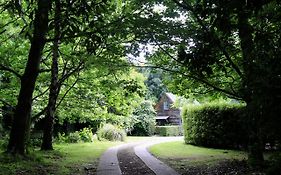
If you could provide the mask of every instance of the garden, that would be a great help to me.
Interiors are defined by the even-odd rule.
[[[86,174],[96,173],[99,159],[106,150],[115,146],[128,143],[136,144],[145,140],[151,141],[161,137],[183,136],[184,142],[161,143],[150,148],[151,153],[182,174],[231,174],[231,170],[239,174],[259,173],[268,174],[281,174],[281,129],[281,82],[281,43],[280,30],[281,2],[274,0],[243,1],[237,0],[219,1],[151,0],[147,1],[131,0],[97,0],[93,1],[77,0],[48,0],[26,1],[0,0],[0,166],[0,174],[63,174]],[[163,96],[168,95],[175,99],[164,101]]]

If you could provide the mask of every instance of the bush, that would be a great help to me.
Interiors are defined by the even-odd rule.
[[[134,124],[133,128],[128,134],[132,135],[133,136],[150,136],[154,134],[155,132],[155,119],[154,117],[154,121],[150,123],[144,121],[140,122]]]
[[[65,133],[58,133],[58,135],[56,139],[55,140],[56,143],[67,143],[67,135],[66,137]]]
[[[93,142],[93,134],[91,130],[92,129],[86,128],[82,128],[84,129],[80,130],[79,135],[80,135],[80,139],[84,142]]]
[[[67,143],[77,143],[81,141],[80,135],[78,131],[76,131],[74,132],[69,134],[66,140]]]
[[[58,137],[56,138],[56,142],[59,143],[70,143],[87,142],[93,142],[93,134],[91,130],[92,129],[86,128],[81,129],[83,130],[73,132],[71,133],[67,136],[63,133],[58,133]]]
[[[149,136],[153,135],[155,131],[155,127],[156,123],[155,120],[156,114],[155,110],[151,101],[145,100],[147,101],[142,102],[139,107],[137,107],[133,113],[132,119],[133,118],[135,122],[132,129],[129,132],[130,135],[139,136]]]
[[[118,127],[111,124],[105,124],[104,126],[97,131],[97,135],[99,140],[103,140],[116,141],[124,141],[124,140],[126,136],[126,134],[124,130],[119,128]]]
[[[29,146],[33,148],[38,147],[40,147],[42,143],[43,134],[42,132],[34,131],[30,133],[30,137],[28,145]]]
[[[7,133],[6,135],[2,135],[0,138],[0,149],[6,149],[8,145],[9,136]]]
[[[266,174],[269,175],[280,175],[281,173],[281,153],[274,155],[270,157],[270,162],[269,166],[266,171]]]
[[[156,126],[155,133],[161,136],[179,136],[183,135],[182,131],[182,127],[180,126]]]
[[[235,148],[246,147],[248,139],[246,129],[246,120],[244,115],[245,111],[245,107],[239,104],[217,103],[211,103],[209,104],[188,106],[183,109],[182,113],[184,126],[184,130],[185,142],[189,144],[193,144],[201,146],[211,147],[218,148]]]

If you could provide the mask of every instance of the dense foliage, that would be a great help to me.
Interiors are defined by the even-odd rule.
[[[156,113],[154,109],[151,101],[144,101],[137,107],[133,113],[133,117],[132,117],[134,121],[133,121],[134,123],[131,130],[130,130],[128,134],[132,135],[141,136],[150,136],[154,134],[155,129],[156,121],[155,122]]]
[[[30,129],[40,121],[43,125],[38,125],[43,132],[43,138],[42,149],[52,149],[53,123],[84,123],[93,121],[98,125],[102,122],[112,122],[124,127],[129,127],[129,118],[137,104],[141,102],[145,92],[144,81],[143,77],[132,69],[128,68],[124,43],[130,40],[129,33],[118,26],[120,21],[125,19],[130,12],[127,6],[120,1],[102,1],[98,0],[93,2],[79,1],[71,2],[62,0],[50,1],[22,2],[6,1],[1,1],[1,27],[0,31],[1,37],[0,85],[1,105],[1,114],[10,121],[14,120],[13,124],[4,122],[3,125],[8,125],[8,129],[12,128],[10,136],[10,142],[8,150],[15,153],[24,154],[26,150],[24,145],[28,142]],[[11,115],[3,115],[11,112]]]
[[[245,109],[244,105],[238,104],[231,104],[222,102],[220,103],[210,103],[199,105],[190,105],[183,108],[182,114],[184,125],[184,130],[185,142],[191,144],[202,146],[218,148],[246,148],[248,139],[247,136],[247,124],[245,118]]]

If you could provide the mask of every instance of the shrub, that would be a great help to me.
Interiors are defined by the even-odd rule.
[[[42,143],[43,134],[42,132],[34,131],[30,133],[30,138],[28,143],[28,147],[29,146],[34,148],[35,147],[40,147]]]
[[[135,123],[132,130],[127,134],[129,134],[133,136],[150,136],[154,134],[155,130],[155,118],[154,121],[150,123],[142,122]]]
[[[126,134],[124,130],[117,127],[117,126],[110,124],[105,124],[104,126],[100,128],[97,132],[98,139],[101,140],[118,141],[124,141],[124,140],[126,136]]]
[[[270,158],[270,163],[268,169],[267,167],[266,174],[269,175],[280,175],[281,173],[281,153],[277,154],[276,154],[270,157],[269,160]]]
[[[153,135],[155,131],[155,127],[156,123],[155,120],[156,114],[155,110],[151,101],[145,100],[147,101],[142,102],[135,110],[132,117],[133,118],[135,122],[132,129],[131,129],[129,133],[130,135],[141,136],[148,136]]]
[[[80,130],[79,135],[80,135],[80,139],[84,142],[93,142],[93,134],[91,130],[92,129],[86,128],[82,128],[84,129]]]
[[[74,132],[69,134],[66,140],[67,143],[77,143],[81,141],[80,135],[78,131],[76,131]]]
[[[155,133],[161,136],[179,136],[183,134],[182,131],[182,127],[180,126],[156,126]]]
[[[246,120],[244,114],[245,109],[243,105],[236,104],[220,103],[211,103],[209,104],[188,106],[184,108],[182,112],[184,127],[185,142],[191,144],[202,146],[212,147],[219,148],[238,148],[242,146],[246,148],[247,141],[248,139],[246,129]]]
[[[68,135],[68,136],[63,133],[58,133],[58,135],[56,139],[56,142],[59,143],[70,143],[87,142],[93,142],[93,134],[91,130],[92,129],[86,128],[81,129],[83,130],[73,132]]]
[[[6,149],[8,145],[8,141],[9,137],[7,133],[6,135],[2,135],[0,138],[0,149],[3,148],[1,149]]]
[[[66,137],[65,133],[58,133],[58,135],[55,141],[58,143],[66,143],[67,141],[67,135]]]

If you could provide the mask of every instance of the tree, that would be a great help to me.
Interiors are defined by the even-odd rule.
[[[110,69],[113,67],[104,67],[102,70],[99,66],[98,68],[92,68],[80,73],[79,77],[79,82],[74,86],[72,90],[62,103],[58,110],[58,122],[61,123],[65,122],[73,123],[77,122],[82,123],[96,123],[94,124],[111,123],[126,128],[131,128],[131,116],[135,108],[143,101],[145,92],[144,79],[142,75],[131,69],[126,71],[117,69],[116,70]],[[72,82],[76,80],[71,78],[72,79],[67,80]],[[58,98],[61,99],[62,95]]]
[[[90,60],[86,63],[86,58],[81,58],[77,66],[68,68],[69,63],[75,63],[75,61],[70,59],[72,61],[65,61],[64,69],[62,71],[62,76],[58,79],[59,68],[58,59],[61,52],[59,44],[65,43],[64,46],[71,45],[75,48],[76,53],[71,53],[73,57],[77,58],[83,54],[85,56],[97,55],[97,52],[101,52],[105,50],[114,49],[117,43],[114,37],[114,27],[120,19],[118,19],[119,11],[116,7],[121,5],[116,1],[97,1],[93,2],[79,1],[62,1],[58,0],[49,4],[54,6],[48,14],[49,22],[49,28],[44,31],[44,37],[47,36],[44,40],[44,44],[40,51],[40,58],[46,41],[48,47],[44,51],[45,58],[41,60],[43,67],[47,67],[46,71],[51,70],[52,72],[52,79],[50,87],[49,103],[46,108],[44,108],[34,117],[36,118],[45,113],[47,121],[44,133],[44,140],[42,145],[42,149],[52,149],[52,128],[56,105],[56,100],[59,94],[60,88],[65,80],[75,73],[81,71],[82,67],[84,67],[94,60]],[[17,13],[15,19],[22,19],[23,23],[21,33],[26,35],[28,38],[32,38],[31,33],[34,19],[33,16],[37,4],[32,2],[25,2],[19,3],[11,1],[1,4],[1,8],[4,7]],[[54,45],[53,49],[53,56],[52,67],[51,69],[44,65],[50,65],[49,55],[45,55],[48,50],[50,41]],[[35,97],[43,99],[46,91],[41,93],[41,83],[37,83],[39,93]],[[13,73],[17,76],[22,76],[8,67],[0,66],[5,70],[9,69],[9,72]],[[26,124],[25,128],[28,128],[30,121],[24,118]],[[28,133],[28,129],[22,128]],[[27,113],[31,114],[31,109]],[[34,92],[34,88],[30,91]],[[24,140],[28,140],[27,138],[23,138]],[[111,43],[110,40],[115,42]],[[34,23],[36,25],[36,19]],[[89,53],[87,55],[83,53]],[[26,108],[23,105],[22,108]],[[16,117],[15,120],[19,120]],[[5,24],[4,27],[8,25]]]
[[[244,119],[249,122],[249,138],[251,145],[249,151],[249,160],[254,160],[258,163],[263,161],[262,151],[263,147],[262,141],[262,136],[267,134],[263,131],[263,125],[270,123],[266,114],[270,112],[269,95],[273,103],[280,104],[280,98],[278,90],[281,88],[277,82],[280,82],[279,74],[280,70],[280,61],[279,57],[280,51],[278,48],[280,41],[280,22],[276,20],[280,13],[280,2],[272,0],[266,1],[222,1],[218,0],[202,1],[182,1],[175,0],[171,1],[155,1],[143,4],[141,9],[144,9],[140,20],[145,21],[149,21],[149,25],[135,26],[137,34],[143,33],[143,41],[147,41],[159,48],[154,55],[150,57],[150,61],[154,64],[153,67],[162,69],[172,73],[171,82],[173,82],[175,90],[180,93],[185,93],[190,91],[191,87],[197,92],[204,93],[216,92],[234,98],[245,101],[247,105],[248,117]],[[155,4],[164,6],[162,11],[155,11]],[[276,115],[272,119],[279,121]],[[269,123],[262,123],[265,121]]]
[[[145,136],[149,136],[154,134],[155,129],[156,121],[155,122],[156,113],[151,101],[145,100],[137,107],[133,113],[134,117],[133,117],[135,121],[134,120],[134,124],[130,132],[131,135]]]
[[[27,64],[24,73],[21,78],[21,88],[19,93],[17,105],[15,110],[13,126],[12,126],[7,152],[11,153],[20,154],[25,154],[25,144],[26,138],[29,134],[29,126],[30,118],[32,103],[32,95],[34,90],[36,79],[38,75],[39,71],[39,67],[43,49],[45,44],[45,40],[46,34],[48,30],[48,22],[49,10],[51,5],[51,1],[47,0],[39,0],[37,4],[37,9],[35,13],[33,35],[31,40],[31,44]]]
[[[147,80],[145,82],[148,89],[147,97],[145,98],[153,100],[155,102],[156,102],[161,99],[160,98],[162,94],[163,93],[167,91],[167,87],[165,86],[163,82],[164,78],[163,75],[164,75],[162,70],[156,70],[158,71],[152,70],[148,70]]]
[[[55,39],[53,43],[52,53],[51,80],[49,93],[48,104],[46,110],[45,120],[46,124],[45,124],[43,132],[43,136],[41,148],[43,150],[51,150],[53,149],[52,142],[53,132],[55,113],[56,104],[57,98],[59,94],[58,77],[58,71],[59,45],[59,39],[61,36],[60,32],[61,17],[60,19],[61,13],[61,5],[60,0],[55,0],[54,29],[54,37]]]

